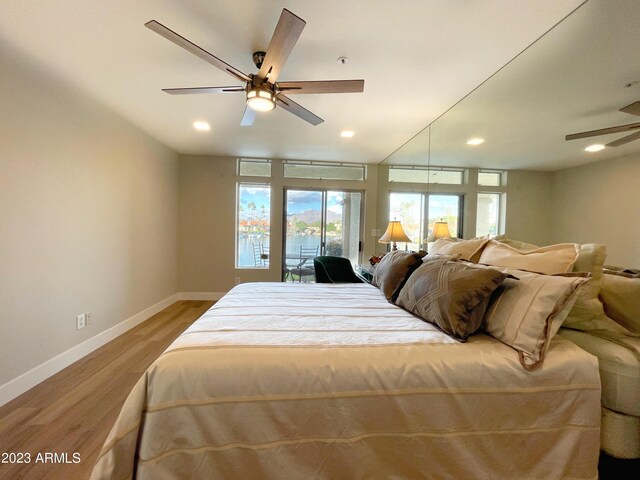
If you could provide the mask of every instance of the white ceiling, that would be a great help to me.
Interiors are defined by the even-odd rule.
[[[622,133],[565,141],[564,136],[568,134],[639,122],[640,118],[617,110],[640,99],[640,2],[636,0],[590,0],[465,99],[432,124],[431,131],[427,129],[387,159],[385,163],[398,164],[450,166],[513,169],[555,170],[620,156],[640,150],[640,140],[594,153],[585,152],[584,147],[596,143],[605,144],[629,134]],[[477,147],[468,146],[465,141],[475,137],[485,138],[486,142]]]
[[[535,1],[491,0],[472,2],[464,0],[349,1],[341,0],[300,0],[293,2],[254,0],[112,0],[108,1],[58,0],[19,1],[0,0],[0,40],[50,68],[52,72],[94,97],[178,153],[348,161],[373,163],[381,161],[581,4],[583,0],[539,0]],[[234,79],[142,26],[154,18],[245,73],[255,73],[250,54],[267,47],[281,11],[285,6],[308,23],[280,76],[280,80],[366,79],[364,94],[319,95],[298,95],[293,99],[326,120],[316,128],[281,109],[260,115],[252,127],[239,127],[245,101],[240,94],[185,96],[169,96],[160,88],[233,85]],[[193,120],[207,120],[211,125],[211,132],[201,133],[192,129]],[[357,133],[352,139],[340,138],[339,133],[347,128]],[[345,67],[336,61],[343,55],[351,60]]]

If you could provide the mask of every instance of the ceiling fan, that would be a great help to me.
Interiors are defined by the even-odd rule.
[[[617,147],[635,140],[640,139],[640,122],[618,126],[566,135],[564,140],[571,140],[609,134],[638,130],[638,131],[606,144],[607,147]],[[629,105],[620,109],[619,111],[640,116],[640,101],[637,101]]]
[[[256,111],[271,111],[278,105],[289,112],[314,125],[321,124],[324,120],[293,101],[284,94],[351,93],[364,92],[364,80],[295,81],[276,82],[283,67],[307,22],[284,8],[266,52],[259,51],[253,54],[253,62],[259,70],[257,74],[246,74],[228,64],[155,20],[148,21],[145,26],[216,67],[226,72],[238,80],[245,82],[245,86],[199,87],[162,89],[171,95],[242,92],[246,94],[246,106],[241,122],[242,126],[253,125]]]

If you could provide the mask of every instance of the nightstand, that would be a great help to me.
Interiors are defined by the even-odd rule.
[[[355,273],[363,280],[368,283],[372,283],[373,277],[375,270],[375,266],[363,265],[356,265],[355,269]]]

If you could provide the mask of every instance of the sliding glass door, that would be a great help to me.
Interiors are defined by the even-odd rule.
[[[361,218],[362,196],[361,192],[309,189],[285,189],[285,201],[283,247],[283,261],[282,276],[285,281],[314,281],[313,257],[320,255],[340,256],[350,259],[354,265],[359,261],[361,238]]]

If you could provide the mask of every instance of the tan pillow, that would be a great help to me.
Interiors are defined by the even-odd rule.
[[[380,289],[388,300],[394,303],[400,290],[413,271],[422,264],[421,255],[416,253],[399,251],[392,251],[384,256],[376,268],[373,278],[372,283]]]
[[[429,250],[429,254],[454,255],[458,254],[460,259],[473,261],[477,263],[483,248],[487,244],[488,240],[483,238],[467,240],[457,240],[445,238],[441,238],[436,240]]]
[[[459,263],[442,259],[433,259],[425,262],[412,274],[400,292],[396,304],[430,323],[434,324],[458,340],[465,341],[468,336],[476,332],[480,327],[488,298],[508,275],[495,269],[476,268]]]
[[[515,349],[519,352],[520,362],[526,370],[533,370],[541,366],[549,343],[565,319],[577,298],[579,287],[588,279],[579,277],[554,276],[509,269],[501,269],[504,273],[509,273],[518,278],[518,280],[507,278],[492,296],[482,323],[483,329],[490,335]]]
[[[604,274],[603,279],[602,286],[600,290],[600,298],[603,302],[606,315],[612,319],[633,334],[640,334],[640,277]]]
[[[552,245],[528,251],[523,251],[494,240],[489,240],[480,257],[480,263],[490,265],[523,270],[551,275],[559,273],[563,273],[570,272],[577,258],[579,250],[579,245],[570,243]]]
[[[565,320],[563,326],[578,330],[605,330],[623,333],[614,322],[607,318],[602,303],[598,297],[601,288],[603,277],[603,267],[606,256],[606,246],[599,244],[585,244],[580,246],[580,252],[573,268],[573,272],[588,272],[592,276],[582,287],[574,306]]]
[[[492,238],[492,239],[500,242],[520,250],[526,251],[530,250],[534,250],[540,248],[540,246],[520,241],[508,238],[506,235],[499,235]]]

